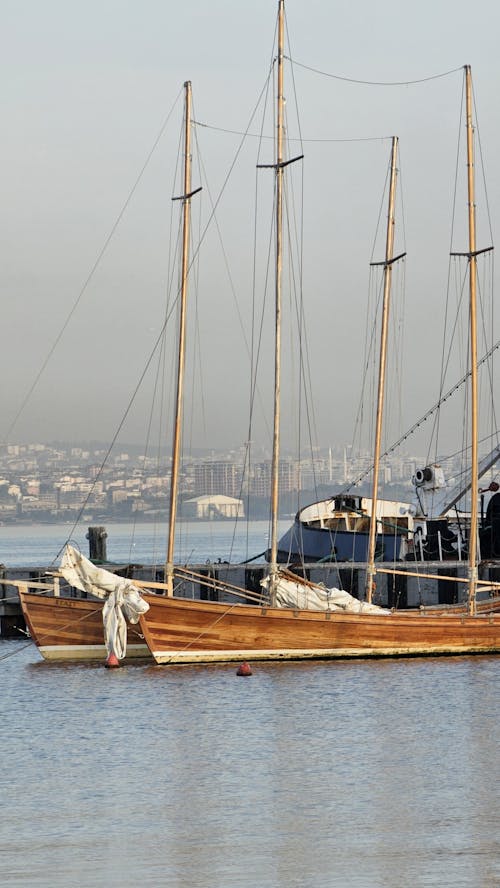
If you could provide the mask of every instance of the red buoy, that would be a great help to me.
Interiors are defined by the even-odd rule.
[[[106,668],[115,668],[120,666],[120,663],[116,655],[112,651],[108,656],[105,664]]]
[[[238,668],[237,673],[235,673],[239,676],[251,676],[252,674],[252,670],[250,666],[247,662],[243,662]]]

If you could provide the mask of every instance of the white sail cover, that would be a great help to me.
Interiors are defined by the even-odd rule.
[[[119,660],[126,656],[127,634],[127,620],[132,624],[136,624],[141,614],[149,610],[149,604],[143,600],[140,589],[128,579],[96,566],[71,545],[67,544],[62,555],[59,571],[70,585],[105,600],[103,608],[103,622],[105,643],[108,654],[114,653]]]
[[[334,587],[330,588],[306,582],[302,583],[299,577],[295,580],[279,575],[275,590],[277,606],[302,610],[326,611],[352,613],[379,614],[390,614],[391,611],[371,603],[358,600],[347,592]],[[268,591],[270,580],[269,576],[261,581],[261,585]]]

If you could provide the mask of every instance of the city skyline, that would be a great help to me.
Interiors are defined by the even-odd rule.
[[[54,522],[60,520],[104,521],[115,519],[164,520],[168,518],[168,493],[170,481],[170,461],[124,452],[117,453],[106,463],[100,461],[107,455],[105,451],[73,447],[66,450],[34,443],[30,445],[10,445],[0,448],[0,521],[7,523],[30,521]],[[187,459],[180,473],[179,495],[182,505],[180,518],[198,511],[204,514],[207,504],[212,512],[211,517],[234,516],[236,507],[242,517],[268,517],[271,472],[271,460],[257,461],[248,467],[241,454],[209,456]],[[353,475],[364,469],[367,476],[363,485],[356,487],[357,492],[370,496],[369,471],[371,463],[369,454],[360,454],[350,467],[342,455],[333,459],[331,453],[326,457],[319,457],[314,465],[310,460],[282,459],[280,469],[280,513],[285,516],[314,499],[329,496],[352,487]],[[400,456],[385,459],[381,475],[381,495],[387,498],[414,502],[415,492],[412,480],[417,468],[422,468],[422,460],[416,456]],[[444,467],[448,482],[454,482],[453,472],[459,477],[464,468],[458,459]]]

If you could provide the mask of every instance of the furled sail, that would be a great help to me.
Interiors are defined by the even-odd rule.
[[[280,574],[275,586],[276,603],[278,607],[291,608],[302,610],[327,611],[351,613],[380,614],[391,614],[389,610],[368,602],[358,600],[347,592],[334,587],[329,588],[298,579],[292,579],[290,573],[286,575]],[[261,585],[267,590],[269,585],[269,577],[261,581]]]
[[[74,587],[105,600],[103,608],[103,622],[105,643],[108,654],[113,653],[121,660],[126,656],[127,632],[127,621],[133,624],[137,623],[141,614],[149,610],[149,605],[142,597],[140,589],[130,580],[94,565],[71,545],[67,544],[62,555],[59,571],[69,584]]]

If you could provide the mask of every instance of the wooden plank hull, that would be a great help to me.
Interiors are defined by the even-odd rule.
[[[500,613],[469,615],[462,613],[448,613],[445,608],[438,613],[411,611],[393,613],[389,615],[332,613],[292,610],[240,604],[227,604],[145,595],[151,609],[140,620],[142,632],[155,661],[162,664],[226,662],[243,660],[325,659],[371,657],[394,657],[420,655],[500,653]]]
[[[47,596],[27,592],[20,589],[19,595],[24,617],[31,636],[45,660],[104,660],[107,655],[104,640],[102,617],[102,602],[93,600],[75,599]],[[150,658],[149,650],[138,627],[128,625],[128,639],[126,660],[137,658]]]

